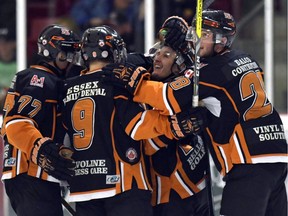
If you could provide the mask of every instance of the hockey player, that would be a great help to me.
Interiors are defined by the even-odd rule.
[[[44,58],[38,65],[34,65],[22,71],[18,72],[13,80],[7,95],[4,107],[5,114],[3,126],[1,132],[5,142],[4,153],[4,167],[2,179],[4,181],[6,192],[10,200],[12,207],[17,215],[46,216],[62,216],[63,212],[61,204],[61,193],[59,180],[68,180],[74,173],[73,169],[75,165],[73,160],[65,158],[63,154],[66,148],[57,143],[62,143],[64,135],[64,129],[61,125],[59,105],[63,79],[73,57],[79,47],[79,38],[71,31],[64,27],[56,25],[52,25],[45,28],[40,34],[38,38],[38,54]],[[68,154],[72,153],[68,150]]]
[[[143,142],[138,140],[156,137],[163,134],[172,139],[178,133],[172,133],[167,116],[161,116],[157,110],[146,111],[136,103],[132,102],[132,98],[125,90],[113,86],[107,79],[114,74],[101,69],[109,63],[123,63],[126,59],[126,52],[125,43],[116,31],[107,26],[99,26],[87,29],[82,36],[82,55],[88,70],[82,72],[82,76],[67,79],[65,88],[64,109],[63,115],[64,121],[74,152],[73,157],[76,163],[76,174],[70,181],[70,190],[69,201],[76,202],[76,209],[77,215],[83,215],[116,216],[120,215],[147,216],[152,215],[151,196],[151,187],[148,181],[143,154]],[[114,73],[121,72],[117,67]],[[139,68],[139,74],[145,69]],[[151,75],[146,73],[145,77]]]
[[[230,48],[236,33],[236,25],[232,15],[220,10],[205,10],[202,15],[202,33],[200,54],[201,58],[200,81],[199,94],[209,111],[208,118],[208,126],[207,130],[213,143],[211,150],[216,166],[224,177],[226,184],[223,191],[220,214],[225,215],[241,216],[246,215],[250,216],[261,215],[287,215],[287,196],[284,182],[287,175],[287,142],[285,138],[283,125],[278,113],[265,94],[262,76],[263,72],[258,63],[249,55],[242,51],[234,50]],[[190,73],[172,82],[163,84],[158,82],[144,80],[131,88],[127,86],[127,82],[123,82],[124,86],[134,95],[134,101],[147,103],[167,114],[180,112],[182,107],[192,103],[193,80]],[[193,22],[191,28],[196,28]],[[152,93],[147,95],[147,91]],[[188,36],[193,35],[189,32]]]
[[[151,173],[153,192],[152,201],[155,216],[190,215],[212,215],[213,211],[212,202],[210,207],[209,203],[212,199],[210,192],[206,188],[208,181],[208,164],[207,157],[202,138],[198,135],[191,135],[186,138],[178,141],[174,139],[172,140],[164,136],[160,136],[154,139],[148,139],[145,143],[145,154],[149,155],[149,165]],[[165,20],[159,32],[159,38],[162,42],[158,42],[152,47],[147,55],[136,53],[128,54],[128,61],[147,68],[152,71],[151,79],[160,82],[171,82],[183,73],[191,64],[190,56],[182,55],[187,52],[187,43],[185,40],[188,25],[183,18],[176,16],[171,16]],[[205,109],[198,109],[190,112],[194,115],[196,112],[202,116]],[[169,38],[164,41],[162,37],[163,32],[168,33]],[[170,27],[170,32],[165,30]],[[153,65],[153,58],[154,60],[154,68]]]
[[[160,136],[155,139],[151,139],[147,140],[145,150],[146,154],[150,155],[150,162],[153,191],[152,203],[154,207],[154,216],[184,216],[188,215],[209,216],[208,196],[206,186],[206,178],[208,161],[207,153],[205,150],[203,140],[199,135],[195,134],[180,140],[171,140],[164,136]],[[171,47],[161,43],[159,48],[155,53],[153,70],[150,79],[166,83],[175,79],[181,71],[177,61],[182,56],[181,52],[173,50]],[[181,19],[175,17],[172,19]]]

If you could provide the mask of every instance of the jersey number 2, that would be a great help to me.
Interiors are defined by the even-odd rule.
[[[264,116],[270,114],[272,111],[272,106],[270,102],[268,100],[266,94],[263,87],[264,85],[262,78],[257,75],[257,74],[253,72],[249,72],[242,77],[240,81],[240,93],[243,101],[248,99],[252,97],[254,98],[253,103],[245,112],[243,117],[245,121],[246,121]]]

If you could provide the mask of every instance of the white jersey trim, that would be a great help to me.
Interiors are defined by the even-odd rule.
[[[192,196],[194,194],[193,191],[190,190],[184,182],[179,175],[177,171],[176,170],[175,175],[176,177],[179,182],[189,195]]]
[[[260,163],[288,163],[288,157],[286,156],[265,156],[261,157],[251,157],[252,161],[253,164]]]
[[[166,107],[169,112],[169,115],[173,115],[174,114],[172,109],[169,104],[168,101],[166,93],[168,86],[168,85],[166,82],[163,86],[162,94],[163,96],[164,103]]]
[[[24,119],[15,119],[17,120],[13,120],[7,123],[5,127],[6,129],[11,125],[15,123],[22,122],[27,122],[33,125],[34,127],[34,124],[32,120]]]
[[[116,189],[110,189],[112,190],[108,190],[101,192],[78,192],[82,194],[68,194],[67,201],[70,202],[77,202],[86,201],[94,199],[100,199],[105,198],[112,197],[116,195]]]
[[[147,111],[144,111],[141,116],[140,121],[139,120],[133,129],[131,134],[131,138],[135,140],[135,135],[138,130],[138,129],[143,122],[147,113]]]

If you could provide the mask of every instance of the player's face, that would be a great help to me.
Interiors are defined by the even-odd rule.
[[[171,48],[167,46],[163,46],[162,48],[156,51],[153,64],[153,69],[152,78],[155,80],[160,80],[164,79],[169,76],[172,72],[172,66],[174,62],[177,55],[175,51]]]
[[[201,38],[200,51],[200,57],[207,57],[213,55],[214,51],[214,47],[213,34],[211,31],[203,29],[202,32]]]

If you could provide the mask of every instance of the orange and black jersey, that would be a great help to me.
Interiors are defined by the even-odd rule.
[[[145,153],[149,156],[151,181],[153,189],[152,200],[152,206],[169,202],[174,200],[170,200],[170,194],[172,189],[183,199],[192,196],[205,188],[206,184],[205,180],[207,168],[207,154],[205,150],[203,141],[201,137],[191,135],[179,141],[169,139],[164,136],[159,136],[158,138],[145,140]]]
[[[213,144],[212,156],[214,157],[216,165],[223,175],[231,169],[233,164],[252,163],[288,162],[287,147],[287,143],[285,138],[283,125],[279,115],[268,99],[264,89],[263,78],[262,80],[263,71],[255,60],[247,54],[240,51],[228,51],[221,54],[201,60],[200,78],[199,89],[200,99],[203,100],[210,113],[208,117],[209,123],[207,130]],[[176,113],[191,105],[193,88],[193,74],[189,69],[185,76],[179,77],[174,81],[169,83],[162,83],[144,80],[133,100],[137,102],[147,103],[160,110],[162,114],[171,114]],[[144,94],[151,91],[151,94]],[[160,98],[155,101],[154,98]]]
[[[36,140],[43,137],[49,137],[53,139],[57,142],[62,142],[63,139],[64,129],[61,125],[61,113],[57,105],[61,98],[60,99],[61,88],[63,84],[61,79],[58,76],[59,71],[55,68],[44,62],[43,62],[38,65],[34,65],[29,68],[17,73],[13,80],[10,88],[8,91],[4,107],[5,114],[1,134],[3,135],[5,143],[4,154],[4,167],[2,180],[12,178],[21,173],[28,172],[29,175],[51,181],[59,181],[48,175],[39,167],[30,161],[30,154]]]
[[[152,139],[148,139],[144,142],[147,170],[149,170],[148,175],[151,182],[153,191],[152,194],[152,205],[154,206],[170,202],[174,202],[173,198],[170,197],[171,192],[174,191],[183,199],[190,197],[204,189],[206,185],[205,178],[206,178],[208,159],[207,154],[205,151],[203,140],[200,136],[192,136],[192,135],[178,141],[174,139],[172,140],[164,136],[160,136]],[[135,53],[128,56],[128,60],[139,66],[150,68],[153,66],[153,61],[151,57],[146,57],[142,54]],[[175,75],[172,74],[161,82],[169,82],[174,79]],[[158,100],[158,98],[153,96],[150,92],[146,92],[147,97],[153,97],[152,100]],[[147,109],[152,109],[146,103]]]
[[[107,81],[108,74],[103,71],[95,71],[86,73],[78,77],[71,78],[66,80],[64,92],[65,92],[63,115],[64,124],[67,130],[74,152],[73,158],[76,160],[76,175],[70,183],[70,201],[81,201],[109,197],[131,189],[133,180],[137,182],[138,189],[151,190],[147,177],[143,155],[143,144],[141,139],[152,138],[164,134],[172,139],[169,122],[166,116],[161,116],[158,112],[153,110],[145,111],[139,104],[132,102],[132,98],[123,90],[115,87]]]

